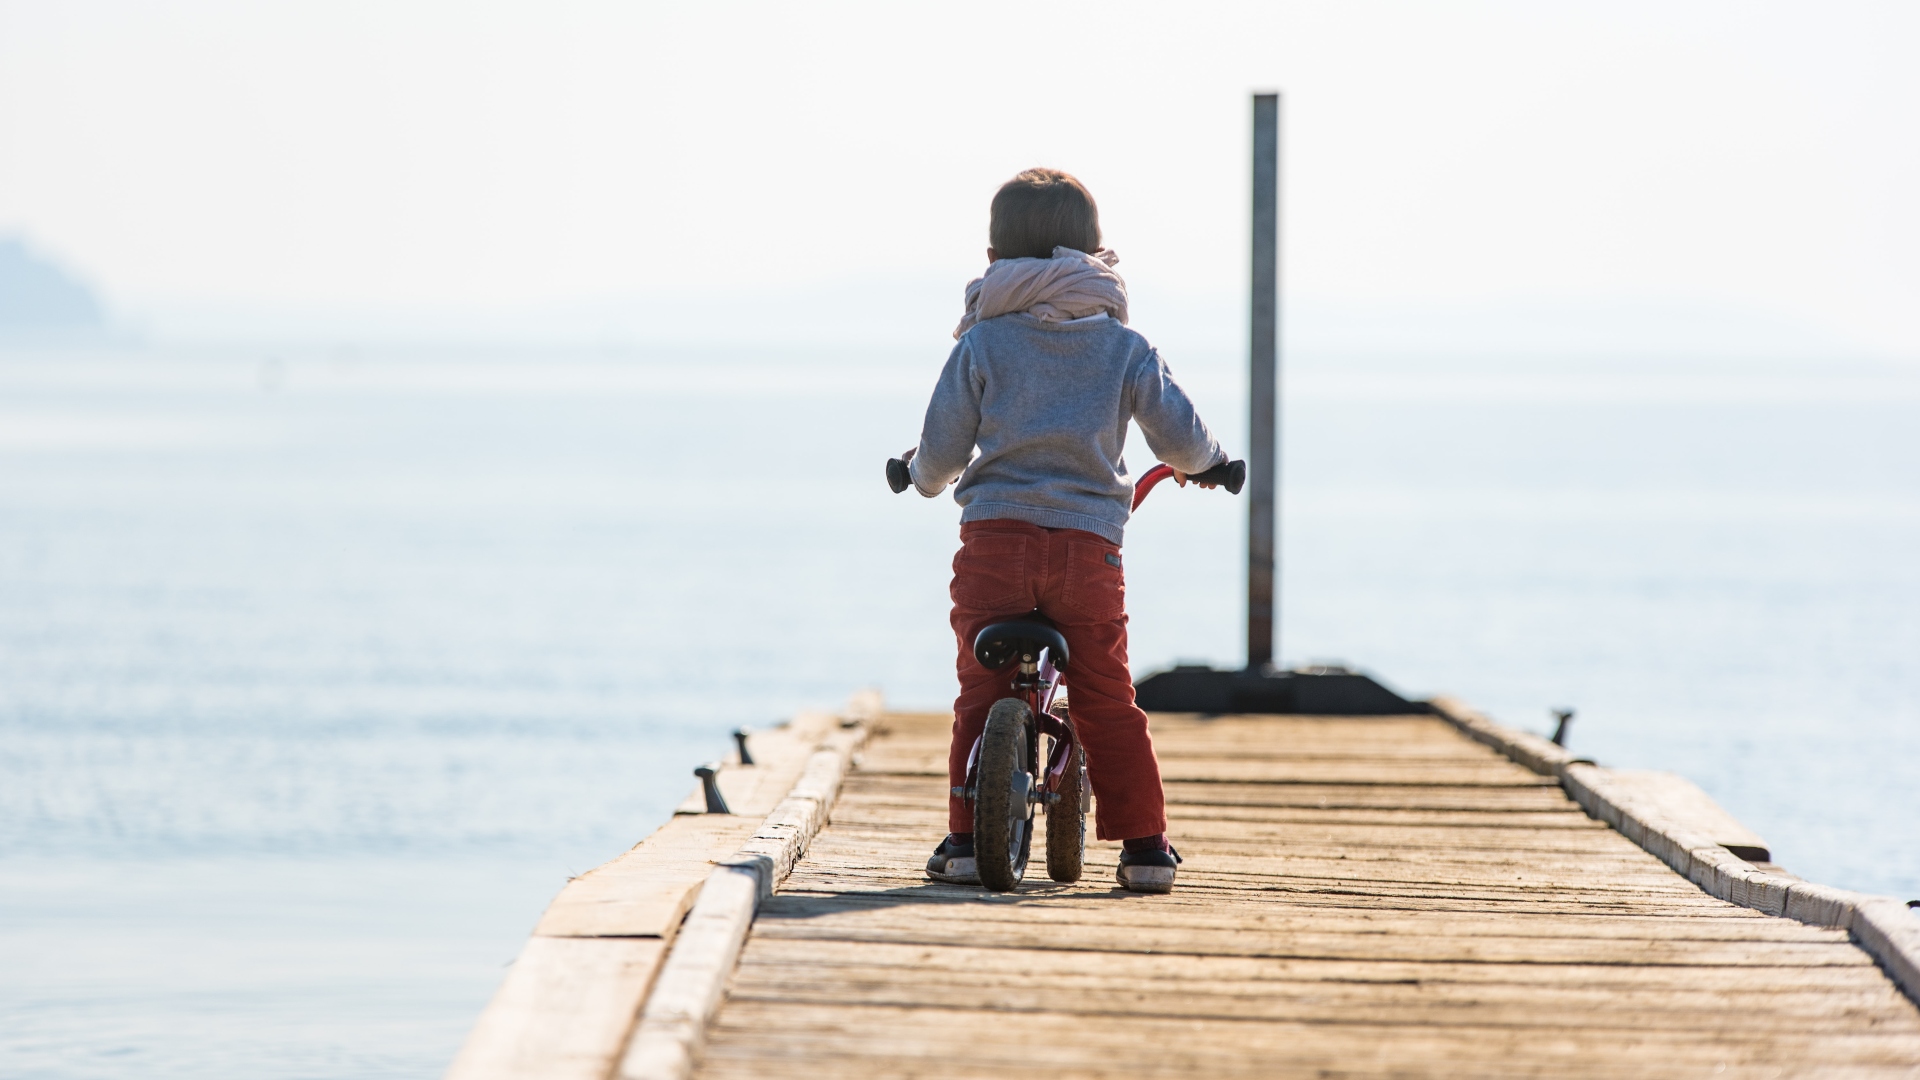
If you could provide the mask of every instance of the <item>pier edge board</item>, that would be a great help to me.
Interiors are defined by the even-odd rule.
[[[862,691],[841,715],[803,712],[768,733],[784,743],[761,761],[762,768],[791,775],[788,789],[768,813],[758,806],[765,794],[737,808],[765,813],[763,820],[679,812],[622,855],[572,880],[556,895],[444,1074],[445,1080],[503,1080],[526,1077],[603,1079],[615,1068],[686,927],[719,868],[734,870],[743,858],[763,863],[767,890],[791,868],[824,820],[839,778],[826,793],[816,759],[830,750],[842,776],[883,708],[877,692]],[[612,874],[642,879],[649,868],[657,872],[648,896],[627,896],[623,905],[597,905],[603,911],[579,915],[590,878]],[[823,803],[810,829],[800,836],[808,815],[792,812],[795,794]]]
[[[664,959],[640,1009],[613,1074],[620,1080],[683,1080],[692,1072],[758,909],[803,856],[815,835],[825,826],[846,775],[882,712],[877,696],[856,699],[849,727],[825,740],[787,796],[740,851],[712,871]]]
[[[1753,866],[1687,823],[1674,819],[1608,770],[1540,736],[1505,727],[1455,699],[1439,695],[1429,701],[1436,715],[1468,736],[1538,774],[1557,778],[1569,796],[1592,817],[1609,825],[1712,896],[1743,907],[1821,927],[1847,930],[1852,941],[1872,957],[1910,999],[1920,1005],[1920,921],[1902,900],[1827,886]]]

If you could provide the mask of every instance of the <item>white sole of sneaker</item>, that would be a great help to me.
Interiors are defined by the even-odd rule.
[[[1129,891],[1161,894],[1170,893],[1175,881],[1176,867],[1123,866],[1118,868],[1117,877],[1120,884]]]
[[[944,872],[937,872],[930,869],[925,872],[930,879],[943,883],[967,885],[980,885],[978,874],[976,858],[953,858],[946,861]]]

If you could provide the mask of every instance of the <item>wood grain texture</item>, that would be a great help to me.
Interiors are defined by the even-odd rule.
[[[791,792],[805,781],[819,747],[849,738],[835,715],[811,713],[751,737],[755,766],[727,768],[721,775],[733,815],[679,814],[623,855],[570,881],[543,915],[526,947],[463,1045],[447,1075],[450,1080],[517,1080],[540,1077],[587,1077],[602,1080],[611,1072],[677,933],[717,864],[754,845],[758,835],[781,822],[769,820]]]
[[[623,855],[570,881],[548,907],[533,933],[553,937],[669,937],[686,913],[715,862],[751,837],[760,822],[748,816],[699,814],[677,816]]]
[[[1436,715],[1465,735],[1534,772],[1558,778],[1567,793],[1578,805],[1712,896],[1744,907],[1816,925],[1848,930],[1852,941],[1870,954],[1916,1004],[1920,1004],[1920,924],[1897,898],[1852,892],[1802,880],[1770,863],[1763,843],[1729,843],[1715,834],[1735,830],[1749,834],[1744,839],[1758,840],[1700,792],[1675,792],[1675,784],[1655,781],[1665,792],[1651,794],[1643,776],[1601,768],[1531,734],[1503,727],[1451,698],[1432,699]]]
[[[531,937],[445,1075],[451,1080],[493,1080],[497,1078],[547,1078],[554,1080],[604,1080],[666,949],[662,938],[561,938]]]
[[[1683,827],[1700,833],[1717,845],[1731,849],[1758,849],[1764,852],[1769,846],[1761,837],[1735,818],[1692,782],[1676,774],[1664,772],[1635,770],[1608,770],[1613,785],[1635,802]]]
[[[639,1021],[615,1071],[616,1080],[677,1080],[688,1075],[735,964],[766,882],[766,867],[722,867],[714,869],[645,1002]]]
[[[1920,1013],[1845,930],[1803,924],[1714,898],[1653,854],[1581,810],[1556,784],[1572,756],[1529,746],[1543,770],[1522,767],[1439,718],[1154,717],[1154,739],[1168,767],[1171,834],[1186,860],[1172,896],[1134,896],[1111,886],[1117,845],[1092,845],[1081,883],[1030,882],[1006,896],[925,882],[920,868],[944,829],[946,717],[887,718],[844,785],[831,820],[779,892],[762,905],[696,1075],[704,1077],[996,1077],[1035,1072],[1066,1077],[1511,1076],[1920,1076]],[[1902,934],[1891,908],[1870,915]]]
[[[854,756],[869,730],[859,722],[825,736],[795,783],[740,851],[711,872],[662,965],[614,1075],[619,1080],[685,1080],[698,1057],[713,1014],[723,996],[761,900],[783,882],[828,819]]]

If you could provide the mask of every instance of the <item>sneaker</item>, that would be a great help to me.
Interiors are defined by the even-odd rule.
[[[950,835],[943,839],[926,865],[926,875],[932,880],[945,883],[967,885],[980,885],[971,837],[961,841]]]
[[[1172,892],[1177,866],[1182,860],[1170,845],[1166,851],[1151,849],[1136,851],[1122,851],[1116,874],[1119,884],[1131,892],[1163,894]]]

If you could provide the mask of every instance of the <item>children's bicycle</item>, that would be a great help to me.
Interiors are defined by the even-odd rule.
[[[1044,805],[1047,818],[1046,869],[1051,880],[1068,884],[1080,879],[1084,865],[1085,816],[1091,802],[1084,751],[1074,733],[1067,690],[1060,682],[1072,663],[1065,638],[1048,618],[1036,611],[982,628],[972,645],[976,660],[991,671],[1013,667],[1008,696],[996,701],[969,755],[965,784],[951,789],[951,795],[970,801],[974,819],[974,852],[980,884],[992,891],[1010,891],[1023,879],[1029,861],[1035,813]],[[1245,461],[1233,460],[1188,478],[1189,482],[1218,485],[1238,495],[1246,479]],[[1145,472],[1136,483],[1132,505],[1136,511],[1152,488],[1175,473],[1163,463]],[[897,458],[887,461],[888,483],[896,494],[911,484],[906,461]],[[1048,740],[1042,755],[1041,735]]]

